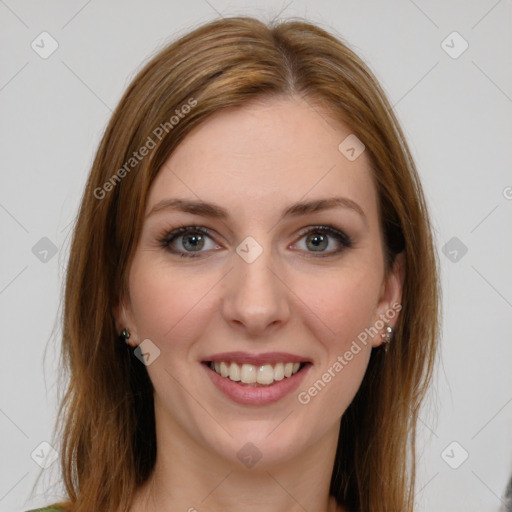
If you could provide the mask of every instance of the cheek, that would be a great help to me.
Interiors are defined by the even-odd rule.
[[[316,279],[303,284],[303,290],[314,290],[314,292],[309,291],[307,295],[307,304],[310,308],[327,327],[328,338],[328,344],[337,350],[343,350],[344,346],[371,324],[374,317],[379,298],[380,282],[378,273],[367,268],[358,268],[354,267],[349,269],[345,268],[321,280]]]
[[[315,338],[323,345],[321,360],[312,375],[306,381],[297,394],[298,402],[306,407],[309,414],[325,418],[329,417],[331,421],[341,417],[354,398],[365,375],[371,353],[371,338],[364,333],[371,324],[375,309],[378,288],[375,279],[371,279],[368,274],[354,272],[349,277],[330,281],[323,294],[318,294],[311,300],[315,307],[311,308],[323,322],[314,321]]]
[[[130,273],[130,294],[133,317],[140,340],[147,338],[151,339],[158,345],[171,339],[187,339],[183,329],[191,327],[190,319],[192,314],[196,320],[205,298],[205,290],[212,288],[211,277],[195,274],[176,270],[163,263],[151,261],[143,256],[135,257]]]
[[[310,327],[316,334],[315,338],[322,344],[324,349],[319,366],[299,391],[298,402],[307,406],[311,414],[325,414],[324,410],[329,410],[333,418],[340,418],[353,399],[364,377],[371,353],[371,338],[365,330],[371,326],[374,318],[380,287],[379,265],[370,266],[354,265],[331,275],[327,278],[303,283],[303,290],[316,290],[308,295],[309,299],[307,305],[316,315],[310,316],[312,323]]]

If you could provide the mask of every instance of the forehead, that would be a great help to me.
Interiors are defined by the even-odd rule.
[[[376,196],[369,160],[364,152],[352,162],[337,148],[351,133],[349,128],[340,122],[336,122],[318,107],[298,97],[290,98],[267,98],[249,103],[239,108],[222,111],[213,115],[189,134],[176,149],[161,168],[152,186],[147,205],[148,212],[157,202],[173,197],[211,201],[236,210],[237,215],[243,212],[250,218],[251,214],[265,211],[270,214],[280,211],[290,203],[300,200],[343,195],[360,204],[369,217],[377,215]]]

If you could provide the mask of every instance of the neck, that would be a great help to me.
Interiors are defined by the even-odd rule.
[[[329,494],[329,490],[339,430],[339,424],[299,454],[279,463],[265,464],[264,457],[249,469],[241,464],[228,460],[197,442],[186,432],[167,418],[157,418],[157,459],[152,475],[144,485],[136,491],[131,512],[169,512],[177,510],[192,512],[222,511],[227,512],[243,510],[249,512],[344,512]]]

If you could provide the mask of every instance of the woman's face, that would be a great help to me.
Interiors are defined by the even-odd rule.
[[[261,465],[283,462],[326,439],[337,439],[340,418],[357,392],[366,370],[372,347],[382,344],[383,319],[395,326],[402,279],[397,269],[385,281],[382,238],[379,226],[376,190],[372,182],[369,160],[362,149],[351,138],[340,145],[352,132],[301,99],[270,98],[216,114],[188,135],[159,171],[149,194],[144,227],[129,274],[129,296],[117,316],[119,327],[129,327],[134,341],[148,355],[147,370],[154,386],[156,429],[188,440],[193,449],[240,464],[252,457]],[[296,203],[311,203],[334,198],[342,200],[328,208],[290,207]],[[178,201],[215,205],[181,211]],[[172,235],[173,229],[192,225],[188,231]],[[289,363],[302,363],[296,375],[284,376],[298,367]],[[210,367],[212,361],[223,376]]]

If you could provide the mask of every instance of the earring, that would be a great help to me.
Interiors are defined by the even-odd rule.
[[[129,332],[128,328],[124,328],[120,335],[120,339],[126,343],[127,341],[130,337],[131,336]]]
[[[382,333],[381,336],[383,340],[384,344],[384,349],[386,353],[388,351],[388,347],[391,341],[393,333],[393,328],[388,324],[387,324],[385,329],[385,333]]]

